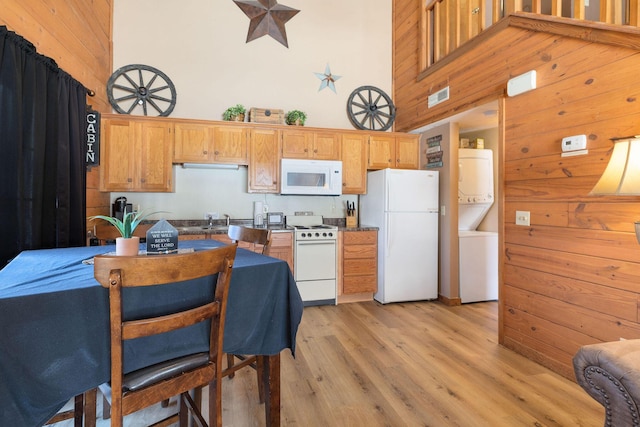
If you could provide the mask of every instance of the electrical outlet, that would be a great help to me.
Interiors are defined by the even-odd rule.
[[[214,211],[204,212],[204,218],[205,220],[214,219],[219,219],[219,213]]]
[[[528,211],[516,211],[516,222],[515,220],[516,225],[529,226],[530,226],[530,212]]]

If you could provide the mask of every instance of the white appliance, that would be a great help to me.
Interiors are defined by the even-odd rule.
[[[461,302],[465,303],[494,300],[498,299],[498,234],[495,232],[475,231],[486,215],[494,201],[493,169],[493,152],[488,149],[459,149],[459,172],[458,195],[459,223],[459,289]]]
[[[264,203],[260,201],[254,201],[254,226],[258,227],[262,227],[264,224],[264,213],[265,215]]]
[[[307,215],[286,216],[286,225],[294,227],[294,275],[304,306],[325,305],[335,305],[337,301],[337,240],[338,230],[337,226],[323,224],[323,216]]]
[[[281,194],[298,195],[342,195],[342,161],[316,160],[292,159],[281,159]]]
[[[360,197],[360,223],[365,226],[378,226],[378,288],[373,298],[382,303],[436,299],[438,295],[438,231],[439,171],[387,169],[367,173],[367,194]]]

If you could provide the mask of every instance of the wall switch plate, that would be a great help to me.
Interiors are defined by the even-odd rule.
[[[529,226],[530,226],[530,212],[528,211],[516,211],[516,222],[515,220],[516,225]]]

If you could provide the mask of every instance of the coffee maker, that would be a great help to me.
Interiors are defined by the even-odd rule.
[[[127,197],[117,197],[112,206],[112,217],[122,220],[124,215],[125,209],[127,213],[132,212],[132,204],[127,202]]]

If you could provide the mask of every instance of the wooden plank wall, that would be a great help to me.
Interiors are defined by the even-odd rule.
[[[504,21],[489,29],[471,49],[419,80],[418,52],[409,52],[420,43],[410,39],[419,34],[420,3],[412,0],[394,0],[394,101],[398,107],[396,131],[409,131],[493,99],[504,99],[504,129],[501,142],[503,163],[500,181],[502,188],[500,328],[501,343],[569,378],[573,378],[571,359],[582,344],[640,337],[640,247],[633,232],[633,222],[640,219],[640,197],[590,197],[590,191],[607,164],[612,148],[610,138],[640,134],[640,82],[637,78],[640,32],[626,28],[620,35],[613,26],[596,25],[592,28],[578,27],[572,30],[563,19],[547,28],[534,19],[530,26]],[[537,89],[514,97],[505,97],[507,79],[530,70],[537,71]],[[587,134],[588,155],[561,158],[561,138],[578,134]],[[431,109],[426,108],[426,96],[446,85],[450,86],[451,99]],[[515,210],[531,211],[531,227],[515,226]],[[621,35],[625,42],[614,42]]]
[[[38,52],[54,59],[59,66],[88,88],[96,92],[95,97],[87,97],[87,103],[100,112],[110,112],[111,108],[106,95],[106,84],[112,71],[112,18],[113,0],[7,0],[2,2],[0,14],[0,25],[6,25],[8,29],[17,33],[35,45]],[[98,192],[98,168],[93,168],[87,175],[87,215],[104,214],[109,213],[109,194]]]

